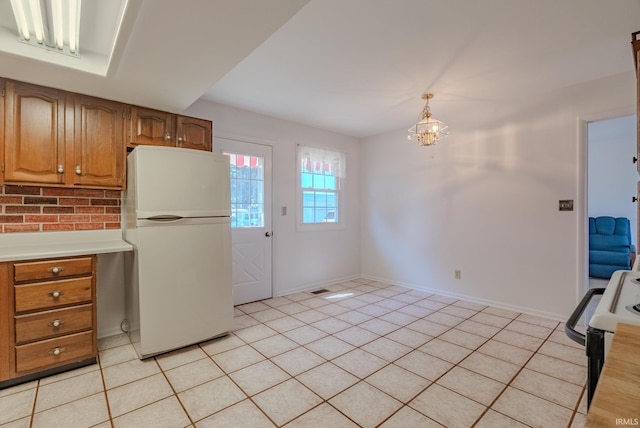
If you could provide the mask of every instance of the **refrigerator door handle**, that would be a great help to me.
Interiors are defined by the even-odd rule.
[[[177,221],[181,220],[185,217],[174,215],[159,215],[155,216],[152,216],[146,219],[147,220],[160,222],[164,222]]]

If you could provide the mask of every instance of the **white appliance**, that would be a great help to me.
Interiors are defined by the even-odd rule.
[[[606,356],[610,348],[618,323],[625,323],[640,326],[640,271],[618,271],[614,272],[606,287],[589,289],[565,325],[565,332],[571,339],[585,347],[587,358],[587,401],[590,405]],[[589,321],[585,334],[576,330],[576,326],[585,311],[590,305],[591,300],[595,300],[597,296],[601,296]]]
[[[196,343],[228,333],[233,325],[232,273],[231,252],[229,157],[218,154],[195,150],[166,147],[138,146],[127,157],[127,189],[124,195],[124,239],[133,245],[134,251],[125,259],[126,281],[126,329],[140,359]]]

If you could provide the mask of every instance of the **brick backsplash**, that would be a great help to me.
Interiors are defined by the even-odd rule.
[[[2,233],[19,232],[64,231],[119,229],[121,224],[121,192],[110,190],[61,188],[3,185],[0,197],[0,224]]]

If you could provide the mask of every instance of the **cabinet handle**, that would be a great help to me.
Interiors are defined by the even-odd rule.
[[[75,172],[77,175],[81,175],[82,173],[81,167],[78,165],[77,164],[75,171]]]
[[[49,269],[50,272],[54,274],[57,274],[63,271],[64,269],[65,268],[61,267],[56,266]]]
[[[168,132],[165,136],[165,141],[169,141],[171,140],[171,136]]]
[[[57,347],[47,352],[51,355],[52,355],[56,356],[59,355],[67,349],[61,347]]]
[[[55,299],[61,297],[64,293],[61,291],[55,291],[50,293],[49,292],[49,296]]]
[[[64,173],[64,168],[62,164],[59,164],[57,168],[57,172],[61,174]]]
[[[51,323],[47,324],[51,327],[55,328],[59,327],[64,324],[64,322],[56,319],[57,320],[53,320]]]

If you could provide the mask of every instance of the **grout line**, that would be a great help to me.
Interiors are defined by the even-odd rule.
[[[341,304],[342,301],[333,302],[329,302],[325,305],[309,307],[299,302],[311,299],[320,299],[321,297],[309,295],[308,298],[295,300],[289,299],[285,296],[278,297],[278,299],[287,299],[288,303],[276,306],[271,306],[263,302],[264,308],[247,313],[242,308],[243,305],[237,306],[238,312],[234,311],[236,317],[248,315],[250,319],[255,320],[257,324],[239,329],[231,332],[227,337],[232,336],[240,340],[241,345],[224,350],[211,355],[206,352],[201,344],[197,344],[198,349],[205,353],[206,357],[213,362],[216,367],[224,374],[218,378],[226,377],[247,397],[239,401],[216,411],[213,413],[202,418],[205,419],[230,408],[246,400],[256,407],[268,420],[277,425],[253,399],[254,397],[282,384],[290,380],[294,380],[299,383],[306,389],[310,391],[321,399],[319,403],[313,406],[291,420],[284,423],[286,424],[296,420],[313,411],[325,403],[340,414],[357,424],[354,420],[332,405],[329,401],[349,389],[363,382],[367,385],[381,392],[402,404],[397,410],[378,423],[381,424],[392,418],[399,412],[406,407],[423,415],[432,421],[433,419],[419,411],[409,406],[409,403],[457,367],[461,367],[460,364],[476,352],[494,358],[498,358],[483,352],[479,349],[491,340],[494,340],[499,343],[517,348],[532,353],[523,364],[517,364],[519,368],[506,384],[500,381],[496,381],[505,385],[489,405],[478,402],[480,405],[484,406],[484,410],[474,422],[474,426],[481,421],[484,416],[491,410],[496,411],[492,407],[499,399],[509,387],[512,387],[513,382],[524,369],[525,367],[547,342],[551,342],[555,344],[564,345],[551,339],[558,326],[552,328],[519,319],[522,314],[518,314],[514,317],[498,315],[485,312],[491,306],[485,306],[481,309],[472,309],[456,305],[459,302],[464,302],[461,300],[451,299],[447,298],[448,303],[438,301],[438,300],[430,299],[438,294],[422,293],[421,297],[410,293],[416,290],[407,289],[401,292],[396,287],[392,290],[388,290],[391,287],[377,287],[370,285],[368,291],[357,290],[358,293],[349,298],[365,304],[355,309]],[[403,368],[418,377],[427,381],[428,385],[419,391],[408,400],[401,400],[389,394],[367,381],[366,379],[392,365],[409,354],[418,351],[433,358],[437,358],[448,363],[452,366],[439,376],[433,381],[409,370]],[[327,363],[333,364],[357,378],[356,382],[341,390],[326,399],[318,394],[310,387],[298,380],[299,376]],[[288,375],[287,379],[270,386],[263,390],[250,396],[236,382],[229,374],[248,368],[264,361],[268,361],[284,371]],[[357,346],[352,343],[344,341],[354,348],[353,349],[329,359],[322,356],[307,348],[308,345],[327,338],[332,337],[338,340],[342,340],[335,336],[337,333],[356,327],[363,329],[369,333],[375,334],[375,338]],[[368,374],[362,378],[339,366],[332,362],[335,360],[357,349],[359,349],[380,359],[384,362],[383,366]],[[302,348],[322,358],[323,362],[293,376],[288,372],[274,362],[273,358],[299,348]],[[441,339],[441,336],[455,329],[466,321],[472,321],[484,326],[496,328],[498,330],[490,336],[480,335],[462,330],[458,331],[483,339],[481,343],[473,349],[449,341],[445,339]],[[265,359],[260,361],[238,369],[228,373],[219,366],[214,359],[214,356],[243,346],[247,346],[259,354]],[[329,319],[333,319],[345,322],[350,325],[343,329],[330,333],[324,330],[320,329],[325,336],[304,344],[298,342],[287,337],[284,333],[303,327],[309,327],[317,328],[312,324]],[[265,326],[270,328],[266,323],[287,317],[300,321],[304,325],[283,331],[274,330],[275,334],[250,342],[240,337],[236,333],[245,329],[257,326]],[[449,344],[463,348],[469,352],[466,356],[455,363],[448,361],[418,349],[431,342],[436,338],[444,341]],[[388,360],[362,348],[381,338],[385,338],[401,345],[409,348],[408,352],[404,353],[392,360]],[[270,357],[269,358],[252,345],[253,342],[278,336],[281,336],[293,341],[297,345],[292,349],[290,349]],[[496,336],[503,331],[509,331],[524,336],[530,336],[542,341],[534,351],[497,339]],[[421,343],[417,346],[413,345],[409,345],[387,337],[388,335],[405,328],[411,331],[424,335],[429,338],[425,343]],[[517,331],[506,329],[515,321],[546,329],[550,331],[545,338],[541,338]],[[436,336],[418,331],[407,326],[422,319],[448,328]],[[392,324],[396,328],[383,334],[360,327],[362,324],[376,320]],[[167,374],[158,361],[156,357],[153,358],[155,362],[171,389],[173,396],[177,398],[180,405],[184,412],[187,416],[192,426],[196,424],[180,399],[175,388],[169,380]],[[472,319],[475,315],[484,314],[509,320],[509,322],[503,326],[499,327],[480,321]],[[321,320],[309,323],[295,317],[297,314],[312,310],[317,311],[327,316]],[[453,317],[460,318],[462,321],[454,325],[444,325],[427,317],[438,313]],[[397,324],[382,318],[387,314],[397,312],[416,319],[407,323]],[[370,318],[364,321],[354,323],[337,318],[341,315],[350,312],[356,312],[365,315]],[[98,358],[99,367],[103,389],[107,406],[109,421],[113,428],[113,420],[111,412],[111,407],[109,403],[102,364]],[[283,315],[265,322],[260,321],[252,315],[267,310],[275,310]],[[417,316],[397,311],[410,306],[415,306],[431,312],[422,316]],[[295,303],[306,307],[303,311],[290,314],[278,309],[281,306],[287,305]],[[323,307],[328,307],[335,304],[346,311],[336,315],[331,315],[320,310]],[[446,304],[446,305],[435,310],[430,308],[421,306],[415,304],[424,300]],[[569,425],[574,420],[578,411],[586,387],[582,386],[582,392],[578,400],[576,406],[572,409],[572,415],[569,421]],[[386,310],[385,312],[377,315],[361,311],[362,308],[373,306]],[[38,382],[31,414],[30,427],[33,423],[40,382]],[[443,310],[448,308],[460,308],[466,310],[468,316],[460,316],[460,312],[453,314]],[[377,304],[388,300],[403,304],[394,309]],[[420,298],[412,302],[403,301],[394,299],[396,296],[405,295]],[[382,298],[382,300],[377,300],[373,302],[357,298],[368,295]],[[475,402],[478,401],[438,384],[439,386],[462,396]],[[564,406],[533,394],[531,394],[541,399],[559,406],[565,408]],[[386,297],[375,293],[387,289],[389,292]],[[157,402],[161,400],[155,401],[126,413],[133,412]],[[571,384],[573,383],[544,373],[543,374]],[[366,283],[368,284],[359,283],[353,290],[374,282]],[[169,369],[169,370],[195,362],[191,361]],[[489,377],[471,370],[472,372],[489,379],[496,380]],[[119,386],[130,384],[142,379],[137,379]],[[572,363],[561,358],[551,357],[568,363]],[[208,382],[189,387],[189,389],[199,386]],[[502,360],[502,358],[497,359],[510,363],[511,361]],[[514,420],[511,416],[505,415],[504,416]],[[129,343],[120,346],[130,345],[130,341]],[[255,308],[256,305],[247,308]],[[393,290],[394,295],[390,295]],[[125,361],[118,364],[127,363]]]

